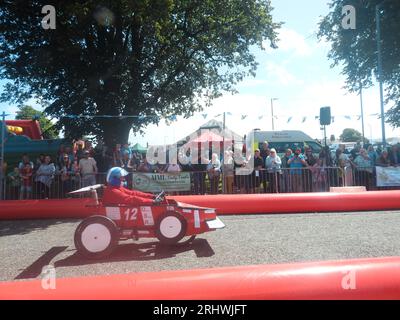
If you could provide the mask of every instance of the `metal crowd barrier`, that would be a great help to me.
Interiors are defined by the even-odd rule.
[[[313,168],[307,167],[301,168],[283,168],[277,171],[262,170],[253,172],[250,176],[235,176],[235,188],[238,193],[281,193],[304,192],[320,192],[329,191],[330,187],[344,186],[343,181],[340,177],[342,176],[342,168],[334,167]]]
[[[345,181],[346,186],[365,186],[368,191],[375,190],[396,190],[400,189],[400,188],[395,186],[387,187],[378,187],[377,185],[376,166],[370,167],[357,167],[349,166],[344,168],[345,176],[346,180]]]
[[[59,199],[71,197],[68,193],[71,191],[78,189],[85,186],[85,178],[80,175],[73,175],[66,177],[60,174],[48,175],[42,175],[49,179],[47,184],[37,181],[38,176],[34,174],[30,182],[25,184],[21,181],[17,182],[9,180],[11,179],[7,177],[5,191],[5,200],[12,200],[45,199]],[[100,173],[95,175],[95,177],[92,181],[96,183],[105,183],[106,173]]]
[[[328,192],[331,187],[356,186],[364,186],[369,190],[384,190],[397,188],[376,188],[376,181],[375,168],[369,168],[311,167],[301,168],[283,168],[277,171],[270,171],[265,169],[253,171],[250,175],[225,175],[223,171],[213,176],[205,171],[190,172],[191,178],[190,190],[172,193],[176,195],[228,194],[284,193],[301,192]],[[60,199],[69,197],[68,192],[84,187],[87,179],[79,175],[74,175],[65,180],[60,174],[56,174],[51,177],[51,184],[48,186],[36,181],[36,176],[33,176],[30,188],[23,187],[6,179],[5,200],[41,199],[45,198]],[[105,183],[107,173],[98,173],[93,181],[97,184]],[[132,188],[132,179],[130,174],[127,178],[128,188]]]

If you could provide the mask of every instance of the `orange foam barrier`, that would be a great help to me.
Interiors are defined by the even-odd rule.
[[[289,299],[400,299],[400,257],[389,257],[387,258],[363,259],[340,261],[315,262],[291,264],[250,266],[195,270],[177,271],[169,271],[154,273],[136,273],[119,275],[56,279],[55,289],[44,289],[49,287],[51,282],[44,280],[0,282],[0,299],[90,299],[187,300],[201,299],[224,300]]]
[[[218,214],[250,214],[273,213],[297,213],[320,212],[335,212],[350,211],[393,210],[400,209],[400,191],[376,191],[349,193],[300,193],[278,194],[262,194],[240,195],[210,195],[204,196],[200,195],[188,196],[171,196],[175,200],[195,205],[216,208]]]

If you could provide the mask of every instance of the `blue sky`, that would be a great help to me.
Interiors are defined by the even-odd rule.
[[[162,121],[158,126],[152,125],[146,128],[145,136],[136,136],[131,132],[130,143],[154,144],[172,143],[188,135],[205,122],[214,118],[221,121],[223,117],[214,117],[224,112],[233,114],[226,117],[226,124],[229,128],[242,135],[256,128],[271,130],[271,115],[270,98],[279,98],[274,102],[275,130],[301,130],[316,138],[322,139],[323,135],[320,129],[319,121],[314,118],[319,115],[320,107],[331,106],[334,123],[326,128],[328,137],[332,134],[339,136],[344,128],[352,127],[361,131],[359,95],[347,93],[344,89],[344,76],[340,75],[340,68],[331,69],[327,54],[329,50],[329,43],[317,41],[316,34],[320,18],[329,12],[328,1],[316,0],[295,1],[291,0],[272,0],[274,20],[284,22],[280,35],[279,49],[271,50],[266,42],[266,50],[252,49],[259,64],[256,77],[247,78],[238,87],[239,94],[233,95],[227,94],[214,101],[213,105],[188,120],[178,116],[178,121],[168,126]],[[364,91],[365,134],[367,138],[381,139],[381,127],[379,117],[371,115],[380,113],[378,88],[376,86]],[[400,129],[393,130],[386,124],[386,137],[400,136]],[[2,104],[0,108],[13,113],[16,107]]]
[[[243,135],[255,128],[263,130],[272,130],[270,98],[279,98],[274,102],[275,130],[302,130],[314,138],[323,139],[323,133],[320,129],[319,120],[315,119],[321,107],[330,105],[334,122],[326,128],[328,138],[333,133],[337,138],[345,128],[354,128],[361,132],[360,109],[360,97],[356,94],[350,94],[342,88],[345,84],[340,68],[330,69],[331,62],[327,58],[330,46],[325,42],[318,42],[316,35],[319,20],[329,12],[328,1],[316,0],[295,1],[291,0],[271,0],[274,8],[273,15],[275,20],[284,22],[280,35],[279,49],[271,50],[267,42],[265,51],[254,49],[259,65],[256,78],[247,78],[238,86],[239,94],[233,96],[229,94],[215,100],[213,106],[197,114],[191,119],[178,118],[177,122],[169,126],[162,123],[148,127],[144,136],[135,136],[131,133],[131,141],[144,144],[171,143],[188,135],[205,122],[214,118],[222,121],[222,117],[214,117],[223,112],[232,112],[231,116],[226,116],[226,125],[236,132]],[[366,138],[381,139],[381,127],[380,120],[376,114],[380,112],[378,87],[374,87],[363,91],[365,127]],[[386,124],[386,137],[400,137],[400,129],[393,130]],[[207,118],[202,117],[207,113]],[[241,116],[247,116],[244,120]]]

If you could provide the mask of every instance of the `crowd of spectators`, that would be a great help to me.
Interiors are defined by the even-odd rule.
[[[34,160],[27,154],[23,154],[21,160],[7,176],[8,183],[7,194],[7,199],[21,199],[61,197],[87,181],[88,173],[91,172],[92,176],[97,174],[96,161],[89,156],[93,149],[90,142],[87,142],[85,147],[85,141],[80,140],[75,142],[70,146],[60,146],[60,149],[56,155],[41,154]],[[85,161],[94,164],[90,169],[85,165]],[[93,179],[87,183],[91,184]]]
[[[274,148],[269,148],[268,143],[264,142],[259,149],[254,150],[253,160],[254,170],[250,176],[242,176],[236,177],[234,185],[234,192],[245,193],[257,193],[261,190],[265,193],[292,192],[305,192],[328,191],[330,187],[343,186],[365,186],[367,190],[376,190],[376,166],[400,166],[400,145],[394,145],[385,150],[375,149],[371,144],[363,148],[359,143],[352,151],[346,150],[345,145],[340,145],[338,149],[332,152],[327,146],[318,153],[308,147],[303,150],[299,148],[286,150],[280,158]],[[232,190],[230,185],[229,190]]]
[[[160,164],[151,164],[146,158],[145,154],[133,151],[128,144],[117,144],[114,148],[100,147],[93,148],[90,141],[79,140],[68,146],[61,146],[57,156],[41,154],[35,161],[25,153],[18,164],[7,174],[7,199],[20,199],[66,197],[69,192],[78,188],[105,182],[105,173],[112,167],[119,166],[130,172],[157,173],[169,173],[190,172],[192,187],[190,193],[194,194],[241,193],[271,193],[328,191],[331,186],[355,185],[364,186],[369,190],[376,189],[375,166],[400,166],[400,145],[395,145],[385,150],[375,149],[371,145],[364,148],[359,144],[351,151],[345,149],[344,145],[333,151],[327,147],[316,153],[310,148],[292,150],[288,149],[281,156],[265,142],[250,157],[246,157],[243,147],[243,160],[240,164],[234,157],[232,150],[226,150],[224,154],[210,153],[208,157],[200,156],[194,161],[191,150],[178,153],[178,163]],[[132,187],[131,175],[128,175],[128,187]],[[249,167],[250,162],[253,166]]]
[[[225,151],[224,158],[214,153],[208,165],[197,165],[189,167],[193,177],[195,194],[214,193],[263,193],[304,192],[320,192],[329,191],[329,187],[348,186],[365,186],[367,190],[376,190],[375,166],[400,166],[400,145],[395,145],[384,150],[376,149],[371,145],[363,147],[359,144],[351,151],[347,150],[344,145],[340,145],[338,149],[333,151],[326,146],[317,153],[307,146],[304,150],[297,148],[293,150],[288,148],[283,155],[279,156],[274,148],[269,148],[268,142],[263,142],[250,158],[243,155],[242,164],[237,164],[233,159],[233,151]],[[242,174],[237,174],[237,169],[243,169]],[[210,186],[206,189],[206,176]],[[252,167],[247,166],[251,163]]]
[[[35,161],[29,154],[23,154],[18,164],[7,174],[6,191],[6,198],[14,200],[21,199],[54,198],[67,197],[70,191],[98,183],[104,183],[107,171],[112,167],[118,166],[123,168],[129,172],[160,173],[169,172],[169,173],[182,171],[182,166],[178,164],[156,165],[150,164],[147,160],[145,154],[133,151],[128,144],[118,144],[113,148],[108,148],[104,146],[93,147],[91,142],[87,140],[76,140],[70,146],[62,145],[57,154],[52,156],[44,154],[39,155]],[[128,184],[131,184],[130,174],[128,176]]]

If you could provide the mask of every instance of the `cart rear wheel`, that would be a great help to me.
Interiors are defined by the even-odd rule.
[[[156,225],[156,237],[164,244],[174,244],[180,241],[186,234],[187,226],[186,221],[179,213],[170,212],[163,215],[158,221]]]
[[[109,255],[118,243],[118,231],[114,222],[110,219],[104,216],[92,216],[82,221],[80,225],[76,229],[74,238],[75,246],[78,252],[89,259],[98,259]]]

